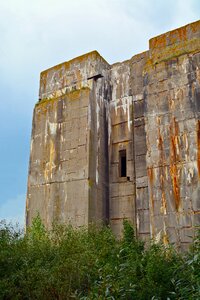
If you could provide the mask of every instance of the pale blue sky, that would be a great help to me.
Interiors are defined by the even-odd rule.
[[[1,38],[0,49],[0,86],[1,90],[0,123],[0,219],[4,218],[8,220],[18,221],[23,224],[24,216],[30,141],[33,108],[38,99],[39,75],[41,71],[64,61],[93,50],[97,50],[108,62],[112,63],[125,60],[138,53],[148,49],[148,40],[155,36],[199,19],[200,15],[200,0],[194,0],[79,0],[0,0],[0,34]]]

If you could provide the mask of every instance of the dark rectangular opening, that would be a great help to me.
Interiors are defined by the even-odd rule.
[[[120,151],[119,152],[119,173],[120,177],[127,177],[126,158],[126,150],[122,150]]]

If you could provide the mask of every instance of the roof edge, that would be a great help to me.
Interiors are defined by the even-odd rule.
[[[99,57],[109,66],[111,65],[101,56],[97,50],[93,50],[93,51],[88,52],[82,55],[76,57],[69,60],[53,66],[54,67],[51,67],[42,71],[41,74],[41,75],[48,72],[53,69],[57,69],[63,65],[70,64],[76,61],[76,60],[83,61],[81,60],[86,60],[87,58],[92,56]]]

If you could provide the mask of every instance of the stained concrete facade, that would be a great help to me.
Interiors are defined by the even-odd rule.
[[[82,226],[94,221],[102,221],[109,224],[117,235],[121,235],[124,218],[132,221],[137,231],[137,235],[145,239],[151,237],[174,243],[183,248],[188,246],[194,234],[194,226],[200,224],[200,66],[200,21],[193,23],[151,39],[149,43],[149,50],[137,55],[124,62],[110,65],[95,51],[56,66],[41,73],[40,83],[39,100],[34,109],[26,211],[27,225],[31,224],[33,217],[39,212],[46,226],[50,227],[53,220],[69,223],[75,226]]]

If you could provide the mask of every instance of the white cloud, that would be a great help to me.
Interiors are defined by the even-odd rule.
[[[13,224],[18,223],[19,223],[20,226],[24,226],[25,222],[25,195],[19,195],[15,198],[10,199],[5,202],[0,204],[0,220],[6,219],[5,220],[8,222],[12,222]]]

